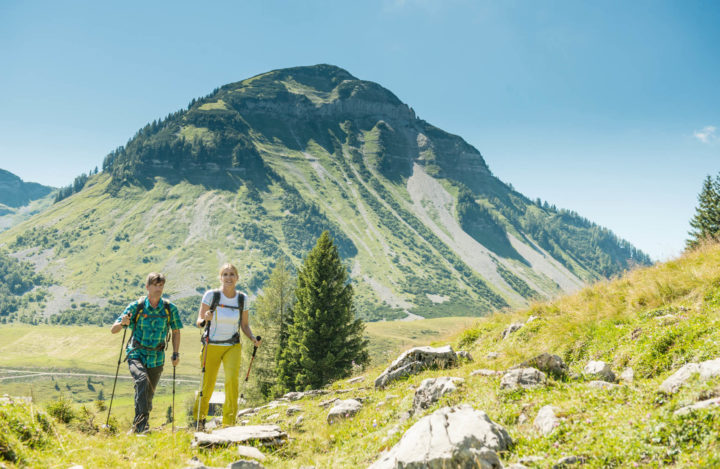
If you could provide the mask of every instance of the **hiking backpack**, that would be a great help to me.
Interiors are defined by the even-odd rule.
[[[125,347],[132,346],[132,350],[139,349],[153,351],[163,351],[167,349],[171,336],[171,319],[170,302],[164,298],[160,298],[163,304],[163,308],[166,314],[167,328],[167,332],[164,344],[162,341],[157,347],[147,347],[141,344],[135,337],[136,328],[139,316],[143,313],[145,300],[147,297],[144,296],[138,299],[138,303],[132,319],[133,326],[132,333]],[[147,318],[147,315],[142,316]],[[127,360],[127,355],[125,359]]]
[[[238,291],[238,305],[237,307],[239,311],[238,316],[238,331],[229,339],[221,341],[215,341],[209,340],[209,329],[207,326],[203,331],[201,338],[201,343],[206,344],[229,344],[233,345],[240,342],[240,337],[239,332],[241,328],[242,313],[244,309],[244,301],[245,295]],[[211,291],[213,292],[213,297],[211,301],[210,310],[215,314],[216,309],[219,304],[221,296],[221,292],[220,289],[216,289]],[[235,307],[223,305],[222,306],[234,309]]]

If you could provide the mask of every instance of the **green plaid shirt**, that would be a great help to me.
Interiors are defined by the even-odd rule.
[[[119,322],[125,314],[130,313],[131,317],[130,328],[133,332],[133,336],[142,346],[153,348],[165,343],[168,330],[168,322],[163,300],[159,302],[157,308],[152,308],[147,297],[144,298],[144,310],[138,316],[136,326],[133,321],[137,308],[139,299],[130,303],[118,319]],[[126,351],[127,359],[140,359],[147,369],[164,365],[164,350],[156,351],[133,348],[132,340]],[[177,307],[169,302],[170,316],[170,330],[183,328]]]

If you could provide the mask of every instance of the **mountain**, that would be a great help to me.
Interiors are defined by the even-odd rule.
[[[48,207],[52,202],[52,193],[55,188],[31,182],[25,182],[18,176],[8,171],[0,169],[0,231],[4,230],[24,220]]]
[[[170,276],[167,289],[173,299],[195,310],[201,290],[215,284],[217,266],[228,259],[241,267],[241,285],[256,293],[281,255],[297,266],[323,230],[330,229],[355,283],[358,314],[368,320],[407,316],[482,315],[500,308],[513,307],[580,288],[585,283],[615,275],[637,264],[650,264],[649,257],[606,230],[575,214],[528,198],[493,176],[479,151],[460,138],[423,121],[390,91],[329,64],[276,70],[218,88],[206,97],[192,100],[188,107],[149,124],[105,158],[102,173],[90,176],[83,188],[27,222],[0,235],[0,243],[21,259],[28,260],[56,283],[36,309],[48,314],[117,306],[143,290],[139,286],[148,270],[161,270]]]

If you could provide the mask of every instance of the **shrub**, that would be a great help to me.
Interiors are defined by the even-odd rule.
[[[47,412],[54,418],[59,421],[66,424],[77,418],[76,414],[69,399],[66,397],[62,397],[49,403],[46,407]]]

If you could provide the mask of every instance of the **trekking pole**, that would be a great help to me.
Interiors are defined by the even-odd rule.
[[[243,390],[240,397],[242,399],[244,399],[244,394],[245,386],[248,381],[249,376],[250,372],[258,347],[254,345],[253,351],[251,359],[245,379],[243,383]],[[261,341],[261,337],[260,336],[256,336],[257,341]]]
[[[174,433],[175,427],[175,420],[174,416],[175,416],[174,412],[175,406],[175,383],[176,371],[176,367],[177,366],[173,365],[173,387],[172,408],[172,433]]]
[[[206,362],[208,343],[209,345],[209,333],[210,325],[211,321],[208,320],[206,323],[204,337],[205,335],[205,343],[203,347],[202,374],[201,382],[201,386],[198,397],[198,404],[196,418],[196,431],[200,430],[199,429],[199,425],[200,421],[199,417],[201,412],[201,408],[203,395],[204,382]]]
[[[121,363],[122,353],[126,335],[127,329],[128,328],[124,328],[123,336],[120,349],[120,354],[118,360],[116,371],[111,397],[110,403],[108,409],[108,413],[105,426],[107,428],[109,428],[109,421],[113,400],[119,371],[119,367]]]

